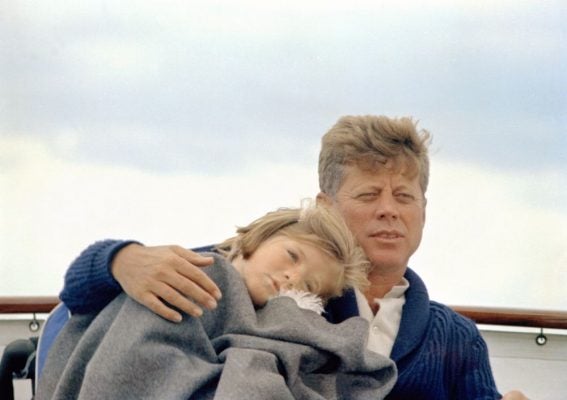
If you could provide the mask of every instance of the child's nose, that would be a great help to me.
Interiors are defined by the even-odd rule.
[[[293,271],[286,271],[284,274],[285,279],[284,284],[283,286],[287,289],[298,289],[302,281],[302,277],[300,272],[296,270],[291,270]]]

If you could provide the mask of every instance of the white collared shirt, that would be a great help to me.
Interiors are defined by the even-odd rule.
[[[363,293],[355,289],[355,293],[360,316],[366,319],[369,323],[369,331],[367,343],[367,349],[383,355],[389,358],[400,326],[403,305],[405,304],[405,292],[409,287],[409,283],[404,277],[400,283],[395,286],[382,298],[375,298],[373,301],[380,306],[378,312],[374,315]]]

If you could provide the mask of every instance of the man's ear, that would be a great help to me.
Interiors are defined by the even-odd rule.
[[[316,204],[319,205],[327,207],[331,207],[333,204],[333,199],[327,194],[323,192],[319,192],[316,197]]]

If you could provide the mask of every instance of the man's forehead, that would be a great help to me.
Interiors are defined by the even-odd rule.
[[[352,164],[345,166],[345,174],[343,178],[343,184],[350,176],[356,176],[360,178],[375,179],[394,179],[404,181],[408,183],[417,183],[418,177],[418,172],[416,167],[410,163],[398,162],[390,160],[385,163],[368,163],[368,162]]]

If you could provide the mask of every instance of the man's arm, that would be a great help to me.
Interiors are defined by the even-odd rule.
[[[110,264],[116,254],[124,247],[134,242],[130,241],[108,240],[96,242],[89,246],[75,259],[66,272],[63,289],[59,296],[72,313],[81,313],[98,312],[123,291],[120,285],[113,277],[110,272]]]
[[[124,289],[127,294],[162,317],[172,321],[181,321],[181,315],[173,308],[177,308],[191,315],[198,316],[202,314],[201,306],[208,308],[216,307],[216,299],[222,297],[218,288],[200,269],[212,263],[212,258],[203,256],[179,246],[161,246],[147,247],[132,241],[104,240],[93,244],[83,251],[66,272],[64,288],[60,295],[61,299],[73,313],[98,312]]]
[[[470,331],[473,335],[469,343],[463,348],[464,352],[461,360],[462,380],[456,384],[459,394],[454,398],[497,399],[500,397],[497,391],[489,360],[488,349],[484,340],[480,334],[474,323],[470,321],[471,326]],[[520,392],[515,390],[505,394],[502,398],[504,400],[529,400]]]

